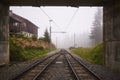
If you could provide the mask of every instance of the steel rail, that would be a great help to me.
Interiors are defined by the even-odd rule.
[[[74,68],[73,67],[73,66],[70,61],[64,53],[64,55],[66,60],[70,68],[71,69],[74,76],[75,80],[80,80]]]
[[[49,62],[40,72],[36,74],[32,80],[36,80],[40,77],[38,76],[41,76],[44,71],[57,59],[60,55],[59,53],[58,56],[57,56],[53,59],[50,61]]]
[[[55,55],[57,55],[58,51],[57,53],[51,55],[41,60],[38,60],[32,64],[28,67],[26,68],[22,71],[14,76],[13,76],[8,80],[15,80],[25,73],[38,65],[42,63],[49,58]]]
[[[97,76],[94,72],[87,68],[87,66],[82,63],[78,60],[79,59],[75,57],[67,51],[68,54],[81,65],[93,76],[94,76],[95,80],[101,80],[101,78]]]

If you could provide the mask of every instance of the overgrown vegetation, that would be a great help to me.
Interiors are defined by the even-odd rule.
[[[95,64],[103,65],[103,45],[101,44],[97,45],[96,47],[92,48],[82,48],[72,49],[72,52],[85,59],[88,61],[89,61]]]
[[[23,61],[36,59],[45,57],[49,51],[49,44],[43,41],[39,40],[38,40],[35,38],[34,37],[30,38],[20,37],[19,37],[14,36],[10,37],[10,60],[13,61]]]

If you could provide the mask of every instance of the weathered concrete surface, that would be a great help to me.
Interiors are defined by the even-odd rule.
[[[105,63],[106,67],[107,67],[115,71],[119,71],[120,73],[120,0],[114,0],[110,2],[105,5],[104,6],[104,12],[103,10],[104,14],[104,22],[103,20],[104,24],[104,36],[105,52]]]
[[[9,6],[7,6],[0,4],[0,65],[1,65],[9,63],[9,27],[8,23],[9,19],[8,21],[9,15],[8,17]]]
[[[105,2],[110,0],[3,0],[1,1],[5,4],[8,4],[14,6],[101,6],[105,3],[107,3]]]

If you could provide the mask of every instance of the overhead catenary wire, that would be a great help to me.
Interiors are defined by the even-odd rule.
[[[53,20],[52,21],[57,27],[61,27],[48,15],[40,6],[41,11],[47,16],[49,20]]]
[[[63,29],[66,31],[69,27],[73,20],[79,9],[79,6],[75,11],[68,23],[66,27],[66,29]],[[62,28],[49,16],[40,6],[41,11],[47,16],[49,20],[53,20],[52,21],[57,27]]]
[[[77,13],[79,9],[79,6],[75,11],[68,23],[66,27],[66,31],[67,30],[75,17],[75,16]]]
[[[48,20],[52,20],[50,16],[40,7],[41,11],[50,19]]]

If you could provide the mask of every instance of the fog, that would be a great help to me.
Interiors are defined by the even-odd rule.
[[[58,48],[63,48],[76,47],[76,48],[79,47],[90,47],[90,44],[89,33],[85,32],[84,33],[78,34],[72,33],[74,34],[68,35],[70,34],[62,34],[58,36],[52,38],[54,39],[51,40],[55,40],[53,41],[55,45],[57,45]]]
[[[16,7],[12,6],[11,8],[10,6],[10,10],[15,13],[29,20],[39,27],[38,33],[38,37],[43,37],[44,32],[47,27],[48,31],[51,25],[52,29],[52,42],[58,47],[56,48],[61,48],[78,47],[89,47],[90,45],[90,40],[89,38],[90,32],[94,18],[95,12],[96,14],[97,7],[79,7],[79,9],[75,7],[40,7],[42,8],[38,7]],[[67,32],[65,33],[61,33],[62,31]],[[50,23],[50,19],[52,20]],[[55,33],[56,32],[58,33]]]

